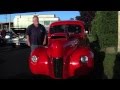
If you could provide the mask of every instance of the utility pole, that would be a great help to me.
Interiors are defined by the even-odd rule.
[[[118,52],[120,52],[120,11],[118,11]]]
[[[7,13],[5,19],[6,17],[6,24],[7,22]]]
[[[3,29],[7,29],[8,28],[7,25],[3,25]],[[6,24],[7,22],[7,14],[5,14]]]
[[[10,13],[9,24],[9,32],[11,28],[11,15]]]

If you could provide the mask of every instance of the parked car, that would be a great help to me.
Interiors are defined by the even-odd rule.
[[[26,40],[25,31],[20,29],[18,30],[11,29],[10,31],[6,33],[5,39],[8,45],[10,45],[15,48],[15,47],[24,46],[28,46],[26,44]]]
[[[50,77],[54,79],[66,79],[74,77],[78,77],[87,75],[91,72],[94,67],[94,55],[92,51],[89,46],[89,43],[86,42],[87,35],[86,35],[83,23],[81,22],[83,21],[75,21],[71,20],[73,21],[61,21],[55,22],[51,24],[48,33],[48,45],[46,46],[42,46],[38,48],[37,48],[30,54],[29,61],[29,67],[31,71],[34,75],[42,75]]]

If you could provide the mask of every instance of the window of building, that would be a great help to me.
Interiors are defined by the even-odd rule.
[[[44,21],[40,21],[39,20],[40,24],[44,25]]]
[[[44,21],[45,26],[46,25],[49,25],[50,23],[50,21]]]

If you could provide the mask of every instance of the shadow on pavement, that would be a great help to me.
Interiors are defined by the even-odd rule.
[[[23,73],[24,74],[21,74],[7,78],[10,79],[53,79],[47,76],[41,75],[33,75],[30,73],[31,74],[25,73],[27,74]]]
[[[107,77],[104,73],[104,69],[103,62],[105,58],[105,52],[104,51],[100,51],[100,49],[99,40],[97,36],[96,35],[97,40],[90,43],[90,46],[94,54],[94,67],[93,72],[90,76],[92,77],[90,78],[97,79],[107,79]]]
[[[94,59],[95,61],[94,66],[93,75],[95,79],[107,79],[107,77],[104,73],[104,68],[103,63],[105,56],[105,52],[98,52],[94,53],[95,55],[95,59]]]
[[[113,74],[113,79],[120,79],[120,54],[119,52],[116,56],[115,63],[114,61]]]
[[[0,58],[0,64],[2,64],[6,61]]]

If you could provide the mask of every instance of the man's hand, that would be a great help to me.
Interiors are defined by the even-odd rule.
[[[45,35],[43,43],[44,47],[46,44],[46,35]]]
[[[27,44],[30,48],[30,43],[28,43]]]
[[[27,34],[26,38],[27,36],[27,45],[30,46],[29,36]]]

